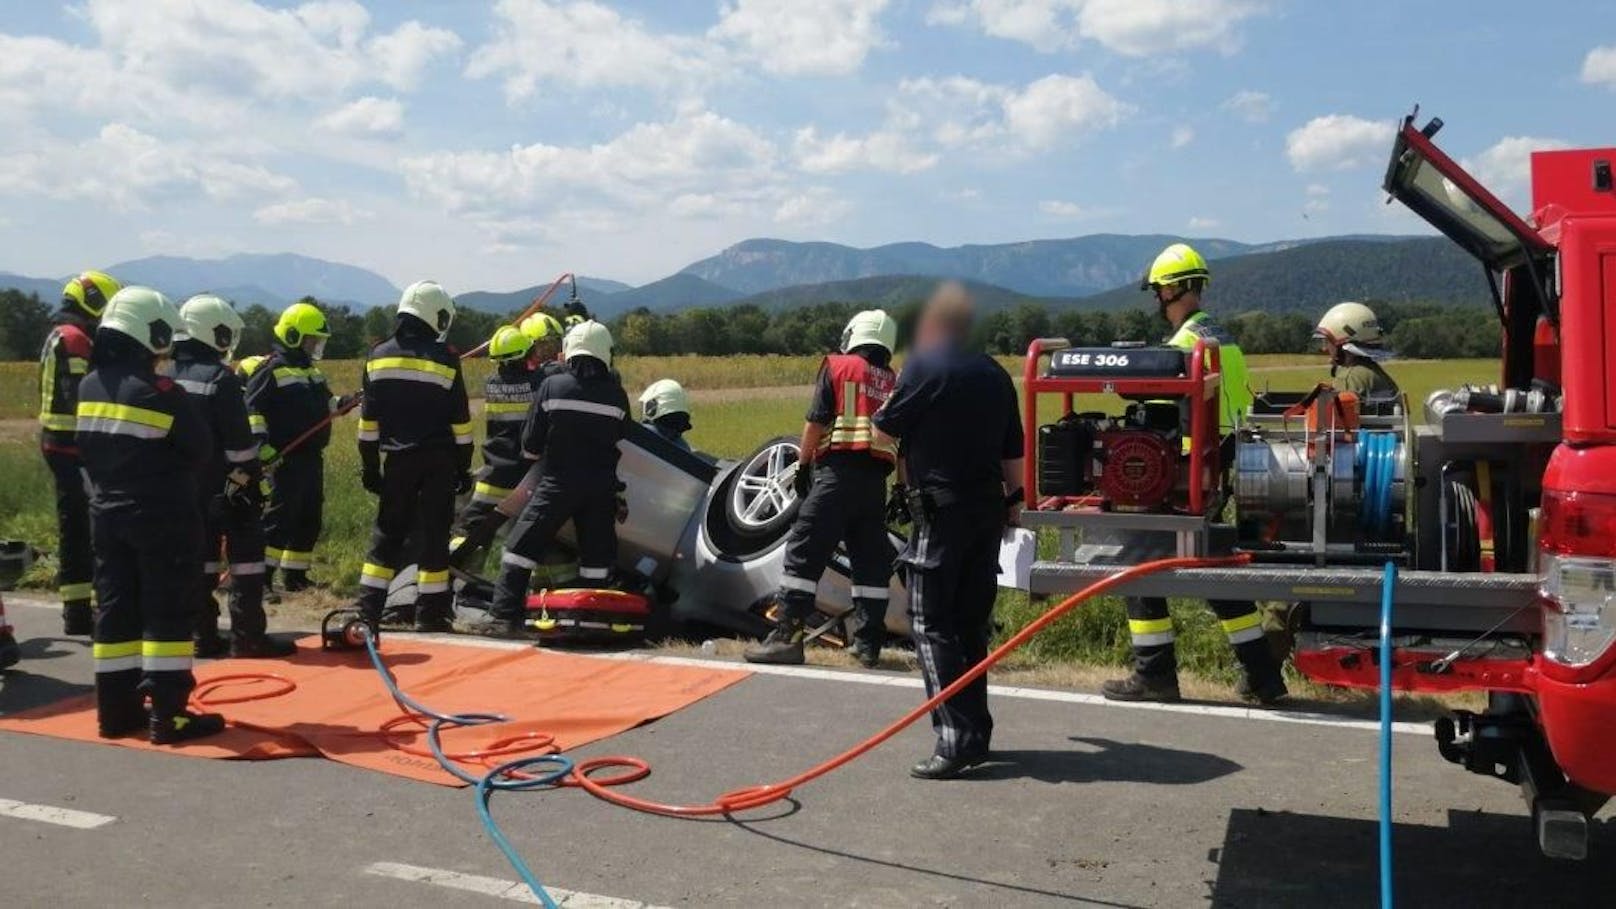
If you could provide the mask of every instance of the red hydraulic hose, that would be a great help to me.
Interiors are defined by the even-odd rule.
[[[786,780],[728,791],[707,804],[687,805],[667,804],[619,793],[610,787],[644,776],[649,766],[641,759],[616,756],[601,757],[579,763],[567,781],[604,800],[637,811],[675,817],[694,817],[720,815],[759,808],[789,797],[794,789],[833,771],[874,749],[985,674],[991,667],[1082,602],[1141,576],[1168,570],[1239,565],[1249,560],[1247,555],[1210,558],[1170,558],[1143,563],[1108,576],[1071,595],[1014,635],[947,687],[872,736],[841,753]],[[591,779],[592,772],[613,767],[628,768],[627,772],[611,779]]]
[[[532,301],[528,307],[513,320],[512,324],[518,324],[545,306],[563,284],[574,279],[573,274],[569,272],[561,275],[542,293]],[[492,339],[486,341],[462,355],[462,359],[471,359],[480,357],[484,355]]]

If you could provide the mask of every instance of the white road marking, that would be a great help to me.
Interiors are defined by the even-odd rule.
[[[541,902],[521,882],[394,862],[376,862],[364,868],[364,873],[409,882],[426,884],[485,895],[510,901],[537,905]],[[592,894],[549,888],[548,895],[563,909],[663,909],[642,902]]]
[[[1175,704],[1120,702],[1109,701],[1099,695],[1055,690],[990,684],[989,691],[994,697],[1067,703],[1112,709],[1128,709],[1317,726],[1378,732],[1379,721],[1354,719],[1313,712],[1214,704],[1180,703]],[[852,670],[836,670],[815,667],[733,663],[725,660],[660,655],[643,651],[627,651],[612,653],[567,653],[588,658],[703,668],[722,668],[741,669],[753,673],[823,681],[896,687],[910,689],[924,689],[923,680],[914,676]],[[530,643],[445,634],[411,634],[411,638],[443,643],[498,649],[533,649]],[[1393,732],[1426,736],[1431,734],[1429,723],[1393,722]]]
[[[48,823],[78,829],[94,829],[116,822],[116,817],[88,812],[45,805],[27,803],[6,799],[0,799],[0,816]]]

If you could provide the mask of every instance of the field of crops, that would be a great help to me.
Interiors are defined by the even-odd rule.
[[[50,480],[37,451],[32,425],[25,418],[36,395],[31,364],[0,365],[0,383],[10,431],[0,432],[0,538],[24,539],[47,551],[56,546]],[[354,591],[374,509],[374,499],[361,489],[353,417],[338,423],[327,459],[325,533],[316,553],[314,576],[340,592]],[[799,432],[806,401],[796,394],[737,392],[698,396],[690,439],[697,448],[722,457],[743,457],[764,439]],[[811,358],[756,357],[718,358],[626,358],[621,365],[631,396],[655,377],[674,376],[695,390],[741,389],[810,383],[818,361]],[[1019,659],[1026,661],[1071,660],[1090,662],[1119,662],[1127,656],[1126,622],[1119,602],[1107,602],[1073,613],[1030,644]],[[1180,660],[1188,669],[1217,677],[1231,673],[1227,648],[1210,611],[1174,605],[1180,620]],[[1494,379],[1496,361],[1464,360],[1394,363],[1390,367],[1419,412],[1419,403],[1432,389]],[[1253,382],[1260,388],[1305,390],[1327,375],[1319,365],[1294,365],[1297,359],[1253,357]],[[1040,608],[1019,594],[1004,593],[998,614],[1008,634],[1035,618]],[[357,363],[332,362],[326,365],[338,392],[356,387]],[[45,559],[26,578],[31,585],[49,587],[54,565]],[[1049,397],[1044,419],[1054,419],[1055,400]]]

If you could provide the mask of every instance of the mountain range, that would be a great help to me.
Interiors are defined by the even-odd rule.
[[[1144,265],[1163,247],[1182,238],[1165,235],[1098,234],[1074,238],[945,248],[918,242],[859,248],[830,243],[756,239],[743,241],[658,281],[636,287],[603,278],[579,277],[579,294],[597,317],[610,318],[639,307],[666,312],[697,306],[757,305],[770,311],[831,300],[890,306],[920,298],[939,276],[966,280],[986,310],[1030,302],[1051,307],[1130,308],[1142,304],[1136,281]],[[1486,301],[1488,293],[1482,271],[1471,258],[1443,238],[1395,236],[1349,236],[1253,244],[1214,238],[1188,240],[1214,264],[1214,297],[1222,310],[1311,311],[1342,299],[1411,300],[1469,304]],[[382,275],[354,266],[293,254],[242,254],[213,260],[160,256],[119,263],[105,269],[125,282],[147,284],[180,299],[206,289],[244,304],[278,308],[305,295],[358,308],[392,304],[400,291]],[[498,313],[521,311],[548,284],[508,291],[474,291],[456,299],[469,308]],[[62,281],[0,273],[0,288],[13,287],[49,299],[58,294]]]

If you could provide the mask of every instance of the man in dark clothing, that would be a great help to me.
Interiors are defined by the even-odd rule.
[[[364,488],[380,497],[368,555],[361,571],[359,609],[373,631],[379,626],[388,591],[413,528],[420,532],[415,630],[446,631],[451,629],[449,547],[455,494],[470,490],[473,438],[466,391],[458,356],[443,340],[454,318],[455,306],[449,295],[436,283],[422,280],[403,290],[393,337],[374,346],[366,362],[359,429]]]
[[[88,271],[65,284],[55,326],[42,347],[39,362],[41,450],[54,481],[58,532],[58,593],[63,602],[63,630],[65,635],[90,635],[93,629],[92,600],[93,562],[87,489],[75,437],[78,386],[88,369],[93,346],[92,335],[106,305],[121,287],[112,277],[100,272]]]
[[[181,316],[164,296],[148,288],[126,287],[111,298],[98,329],[91,368],[79,386],[76,433],[90,485],[97,605],[93,648],[99,735],[110,738],[144,731],[153,744],[172,744],[223,731],[221,716],[191,714],[186,705],[192,688],[194,591],[201,564],[202,518],[193,475],[205,468],[214,450],[210,431],[177,383],[156,373],[156,360],[170,352]]]
[[[1001,539],[1007,525],[1017,524],[1024,491],[1020,486],[1023,440],[1014,385],[998,362],[964,347],[972,322],[972,302],[962,285],[947,283],[935,292],[922,314],[913,351],[889,400],[873,417],[878,437],[900,441],[900,477],[908,486],[894,491],[906,499],[914,525],[898,561],[909,595],[912,633],[928,696],[948,686],[987,655]],[[987,702],[987,679],[983,676],[931,712],[937,740],[933,756],[911,767],[912,776],[927,779],[949,779],[988,759],[993,725]]]
[[[470,501],[460,511],[451,545],[451,565],[476,571],[473,561],[479,566],[503,519],[495,516],[496,507],[517,488],[530,466],[521,453],[521,433],[538,386],[534,377],[542,372],[533,359],[534,340],[514,326],[502,326],[493,333],[486,350],[496,369],[486,380],[483,394],[485,431],[482,449],[483,468],[478,472]]]
[[[744,652],[745,660],[756,663],[803,664],[806,621],[816,609],[818,583],[838,544],[845,542],[852,572],[851,598],[861,620],[855,634],[856,657],[867,668],[876,667],[886,634],[885,623],[893,556],[885,522],[886,482],[896,459],[896,444],[876,438],[870,418],[891,396],[895,377],[888,365],[896,342],[897,324],[880,309],[857,313],[844,329],[841,352],[824,359],[801,438],[796,487],[802,502],[788,538],[783,577],[778,595],[782,613],[779,624],[761,644]]]
[[[269,358],[251,373],[246,393],[254,433],[264,446],[265,459],[286,452],[276,466],[269,505],[264,517],[266,544],[266,587],[272,587],[276,568],[281,572],[281,588],[290,593],[314,586],[307,575],[323,522],[323,453],[330,439],[329,424],[319,429],[290,452],[288,446],[346,403],[333,396],[318,364],[330,333],[324,314],[310,303],[298,302],[285,309],[274,328],[276,340]]]
[[[630,417],[626,393],[610,368],[613,342],[607,327],[588,319],[568,330],[563,342],[564,371],[543,380],[523,431],[523,456],[530,461],[542,461],[536,488],[508,537],[490,613],[484,618],[462,626],[467,633],[512,637],[525,636],[526,601],[535,568],[565,522],[573,521],[579,557],[579,580],[586,585],[604,586],[609,580],[616,557],[616,523],[627,519],[627,503],[616,472],[619,456],[618,443],[625,434]]]
[[[245,323],[228,302],[210,293],[191,297],[179,310],[185,326],[174,347],[175,377],[209,427],[215,444],[209,462],[195,477],[205,517],[204,557],[197,600],[195,635],[197,657],[282,658],[297,652],[294,644],[269,638],[263,605],[264,541],[261,519],[259,447],[250,430],[242,383],[228,363]],[[214,592],[220,574],[227,566],[232,581],[228,598],[232,632],[228,640],[220,637]],[[221,552],[228,553],[228,562],[220,563]]]
[[[662,379],[649,384],[638,399],[642,409],[642,424],[668,442],[685,451],[692,451],[691,445],[684,437],[692,428],[691,407],[688,394],[676,380]]]

